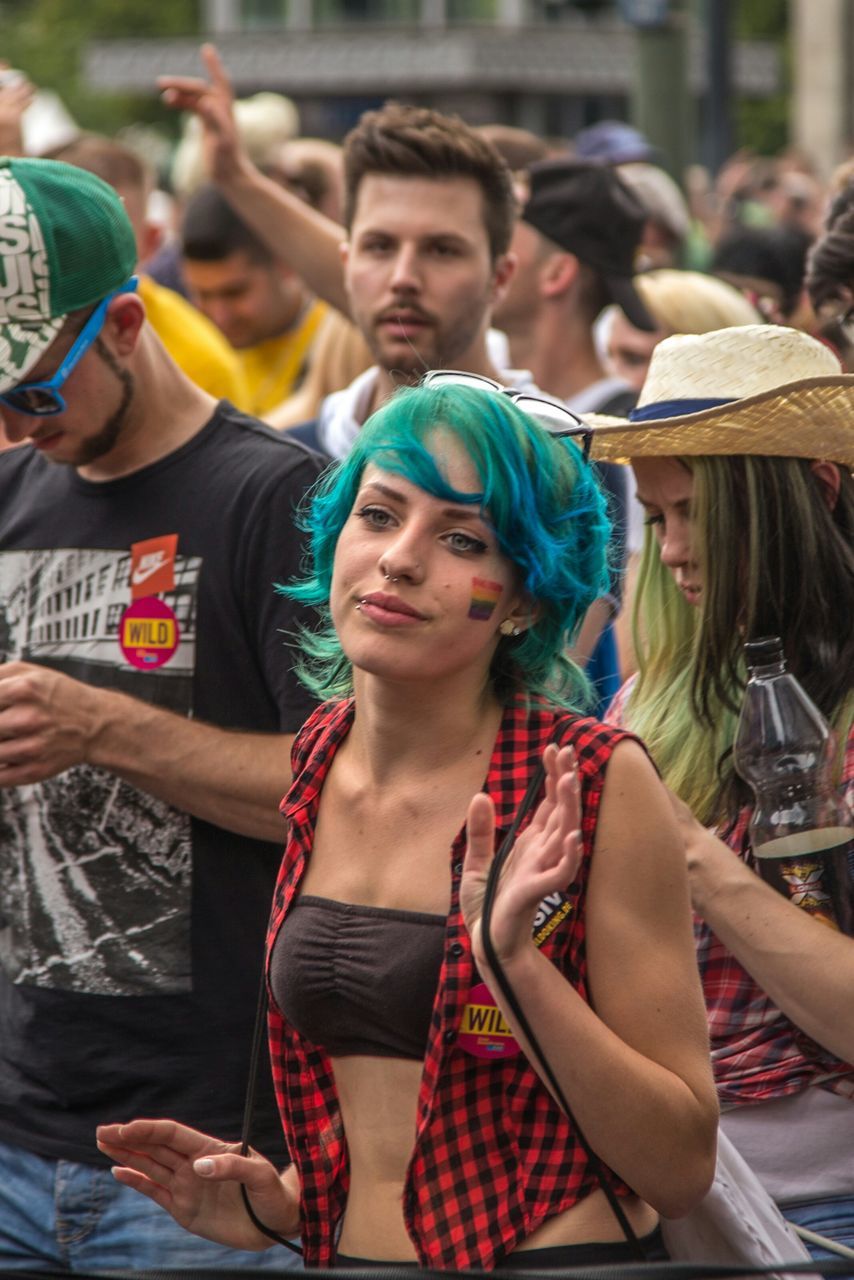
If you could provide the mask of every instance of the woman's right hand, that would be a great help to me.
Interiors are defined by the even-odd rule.
[[[261,1251],[273,1242],[256,1228],[247,1214],[239,1186],[245,1184],[255,1214],[264,1224],[286,1238],[299,1234],[299,1195],[296,1172],[292,1167],[281,1176],[267,1159],[255,1152],[241,1157],[239,1144],[223,1142],[174,1121],[141,1119],[122,1124],[104,1124],[97,1128],[97,1145],[115,1164],[112,1172],[117,1181],[145,1195],[166,1210],[181,1226],[198,1235],[232,1248]]]

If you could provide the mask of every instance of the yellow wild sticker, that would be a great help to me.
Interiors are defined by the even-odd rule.
[[[124,617],[123,622],[123,632],[122,643],[123,647],[143,647],[149,649],[175,649],[175,624],[172,619],[132,618]]]
[[[511,1037],[512,1031],[504,1019],[499,1009],[495,1005],[467,1004],[463,1012],[461,1030],[463,1034]]]

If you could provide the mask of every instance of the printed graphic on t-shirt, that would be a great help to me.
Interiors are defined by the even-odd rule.
[[[0,791],[0,964],[11,982],[94,994],[127,996],[188,991],[191,986],[190,937],[192,854],[189,817],[101,769],[80,765],[40,784]],[[174,586],[162,599],[177,620],[179,640],[167,663],[145,671],[128,662],[120,641],[120,622],[131,601],[131,554],[109,549],[0,552],[0,662],[19,660],[45,665],[92,685],[120,690],[183,715],[190,715],[195,654],[197,591],[201,558],[176,556]]]

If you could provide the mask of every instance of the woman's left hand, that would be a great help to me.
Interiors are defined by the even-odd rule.
[[[580,784],[573,749],[550,744],[545,751],[546,789],[530,823],[517,838],[502,871],[492,913],[491,930],[493,945],[500,960],[504,963],[531,944],[533,921],[537,908],[547,894],[566,889],[574,880],[582,855]],[[493,802],[485,793],[478,793],[470,804],[467,822],[468,841],[460,892],[461,909],[470,935],[475,960],[482,973],[487,967],[483,953],[481,927],[487,880],[495,853],[495,818]]]

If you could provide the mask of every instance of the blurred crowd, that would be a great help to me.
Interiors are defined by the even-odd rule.
[[[241,218],[211,183],[199,120],[188,113],[179,140],[166,157],[145,130],[130,129],[124,138],[107,138],[79,130],[56,99],[35,113],[43,96],[20,72],[0,83],[0,152],[58,158],[97,173],[119,191],[135,224],[147,311],[177,360],[197,382],[282,430],[314,417],[326,395],[345,386],[371,363],[371,353],[355,328],[319,296],[311,267],[297,262],[287,242],[275,247]],[[854,162],[845,162],[826,182],[808,155],[791,148],[774,158],[739,150],[714,174],[695,163],[675,182],[664,155],[638,131],[622,121],[605,120],[583,130],[574,138],[540,138],[525,130],[498,124],[480,129],[516,174],[522,200],[528,167],[547,158],[571,157],[611,167],[644,208],[645,222],[633,255],[641,294],[656,326],[640,330],[614,304],[604,308],[595,328],[602,368],[639,390],[655,343],[672,332],[694,333],[755,319],[795,326],[832,344],[847,370],[854,368],[854,330],[849,321],[854,277]],[[286,96],[264,91],[235,103],[235,117],[245,151],[260,171],[334,224],[344,221],[343,152],[337,141],[301,136],[298,110]]]
[[[0,1264],[68,1252],[58,1194],[74,1206],[109,1203],[68,1267],[254,1266],[261,1251],[304,1239],[306,1265],[359,1262],[413,1260],[464,1270],[543,1252],[545,1265],[631,1257],[635,1235],[661,1258],[659,1223],[700,1205],[713,1174],[717,1111],[698,986],[671,998],[691,966],[690,893],[724,1129],[802,1228],[854,1245],[852,1022],[837,1015],[854,960],[851,920],[832,932],[763,884],[749,865],[748,798],[732,764],[745,635],[775,631],[840,739],[839,795],[854,788],[850,631],[852,483],[849,408],[854,360],[854,159],[825,180],[805,154],[733,155],[716,175],[695,164],[676,177],[655,145],[625,121],[603,120],[566,139],[394,103],[365,114],[342,142],[302,136],[297,106],[274,92],[236,100],[215,48],[203,46],[204,77],[162,77],[158,91],[182,118],[179,143],[166,154],[141,127],[114,138],[78,129],[59,103],[13,68],[0,75],[0,1160]],[[520,691],[558,704],[553,673],[570,670],[599,724],[582,766],[597,780],[589,821],[572,757],[549,746],[546,808],[592,846],[606,761],[626,729],[644,739],[657,768],[610,790],[599,866],[618,855],[607,889],[591,893],[591,951],[609,980],[582,1011],[548,990],[566,1046],[591,1025],[591,1084],[572,1079],[574,1051],[559,1056],[596,1143],[523,1115],[519,1157],[498,1192],[480,1192],[500,1165],[478,1072],[450,1085],[456,1030],[439,1026],[444,989],[424,967],[424,1027],[402,1036],[416,1000],[405,982],[378,1036],[327,1024],[304,1041],[271,1022],[274,1071],[261,1070],[257,1149],[285,1162],[272,1084],[303,1186],[237,1141],[264,923],[281,859],[280,799],[290,830],[273,916],[280,928],[311,852],[319,904],[398,916],[390,969],[414,922],[451,936],[441,981],[472,960],[481,907],[445,924],[449,821],[480,784],[502,697],[536,628],[548,622],[553,652]],[[428,620],[394,584],[419,584],[435,543],[442,557],[436,598],[460,588],[459,619],[399,669],[375,638]],[[498,445],[488,404],[533,435],[508,470],[507,518],[519,546],[509,554],[469,476]],[[514,517],[542,506],[564,537],[567,458],[583,538],[551,556],[531,589],[532,536]],[[350,742],[370,741],[341,794],[326,784],[328,827],[307,816],[349,724],[323,736],[354,688],[362,704]],[[461,417],[420,437],[408,418],[389,446],[383,423],[445,398]],[[571,626],[547,611],[557,567],[573,580]],[[421,1144],[435,1110],[431,1173],[409,1157],[416,1100]],[[451,1195],[441,1179],[468,1121],[476,1132]],[[336,1110],[335,1083],[310,1041],[370,1070],[335,1065],[346,1116]],[[596,1149],[603,1191],[624,1198],[618,1233],[586,1163]],[[453,894],[471,870],[464,825],[453,847]],[[418,1095],[425,1046],[445,1106]],[[445,765],[470,710],[472,761]],[[380,499],[337,495],[361,466]],[[435,440],[448,431],[463,481],[452,483]],[[347,1142],[357,1172],[340,1242]],[[235,1189],[254,1180],[272,1231]],[[369,592],[346,575],[361,554],[376,580]],[[385,779],[400,766],[405,803],[390,805]],[[563,975],[587,999],[585,957]],[[334,497],[357,534],[332,534]],[[208,1182],[232,1181],[225,1214]],[[420,1186],[402,1215],[404,1169]],[[479,528],[449,494],[474,497]],[[536,1228],[565,1214],[566,1239]],[[528,1073],[539,1108],[555,1092]],[[581,568],[593,528],[598,568]],[[387,859],[400,882],[370,880]],[[523,1096],[506,1063],[507,1099]],[[395,704],[421,690],[417,712]]]
[[[476,132],[492,145],[513,173],[520,209],[529,195],[529,168],[563,160],[608,170],[616,181],[603,204],[579,185],[559,204],[561,226],[532,231],[530,218],[521,218],[510,246],[518,261],[510,293],[493,311],[488,348],[497,368],[528,372],[539,390],[562,400],[577,412],[627,411],[643,384],[652,352],[660,339],[760,321],[795,327],[828,343],[849,372],[854,366],[854,162],[846,162],[825,182],[808,155],[791,148],[774,158],[739,150],[714,174],[695,163],[676,182],[661,151],[629,123],[604,119],[571,138],[547,138],[504,124],[478,126]],[[54,96],[36,89],[20,71],[0,83],[0,153],[42,155],[81,167],[109,182],[120,194],[137,234],[141,294],[151,323],[177,364],[202,388],[283,431],[313,421],[377,359],[341,283],[336,244],[346,236],[344,149],[336,141],[301,136],[297,106],[283,95],[265,91],[233,102],[236,141],[257,174],[306,205],[304,220],[288,205],[279,223],[276,204],[250,192],[245,203],[215,177],[200,115],[185,111],[178,143],[168,148],[140,127],[112,139],[80,130]],[[599,278],[587,290],[545,303],[536,277],[547,245],[573,254]],[[634,666],[626,608],[612,619],[620,653],[601,677],[602,704]],[[616,274],[632,273],[644,318],[600,287],[609,254],[621,257]],[[626,529],[628,586],[642,539],[638,506],[625,491],[613,512]],[[570,211],[586,203],[588,220],[611,223],[598,246]],[[629,191],[637,224],[615,217],[614,190]],[[323,435],[308,440],[334,455]],[[593,640],[578,652],[590,658]]]

